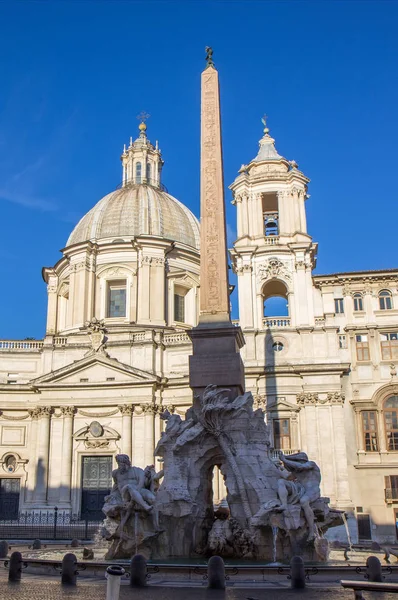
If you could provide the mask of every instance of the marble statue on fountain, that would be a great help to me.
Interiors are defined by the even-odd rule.
[[[115,459],[119,467],[112,472],[112,476],[114,484],[110,494],[105,499],[103,510],[108,522],[108,534],[107,539],[111,539],[113,543],[108,553],[107,558],[127,556],[131,555],[130,548],[133,544],[137,547],[143,541],[159,534],[159,516],[155,505],[156,495],[160,480],[163,476],[163,470],[157,473],[153,465],[149,465],[144,469],[132,465],[129,456],[125,454],[118,454]]]

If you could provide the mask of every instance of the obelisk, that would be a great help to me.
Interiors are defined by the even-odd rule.
[[[199,324],[188,333],[192,341],[194,351],[189,363],[190,385],[196,396],[200,396],[207,385],[214,384],[231,390],[231,398],[244,392],[244,369],[239,351],[244,343],[241,329],[232,325],[230,315],[226,230],[223,176],[222,149],[218,73],[214,66],[211,48],[207,48],[207,65],[201,76],[201,151],[200,204],[201,229],[200,260],[200,305]]]

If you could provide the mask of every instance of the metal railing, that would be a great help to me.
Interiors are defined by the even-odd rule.
[[[61,539],[66,540],[74,538],[88,540],[93,539],[95,535],[103,524],[103,520],[91,520],[91,515],[87,513],[81,517],[72,517],[69,511],[60,511],[56,506],[53,510],[45,511],[24,511],[14,518],[4,518],[0,519],[0,539],[24,539],[28,540],[32,539],[51,540]]]
[[[398,488],[385,488],[385,501],[388,502],[398,502]]]

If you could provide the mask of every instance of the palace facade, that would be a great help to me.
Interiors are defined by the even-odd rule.
[[[0,340],[0,514],[11,517],[27,511],[62,509],[77,517],[88,514],[99,519],[104,496],[109,492],[114,456],[121,451],[131,456],[133,464],[144,466],[154,462],[153,452],[164,425],[160,414],[167,408],[182,415],[193,401],[188,382],[188,360],[192,346],[186,331],[197,323],[199,307],[199,223],[190,210],[168,193],[160,181],[163,162],[158,145],[151,145],[142,122],[138,138],[122,151],[122,186],[101,199],[75,226],[56,265],[42,269],[48,292],[47,325],[44,340]],[[263,408],[273,436],[273,453],[303,450],[320,465],[322,473],[322,492],[334,505],[347,513],[353,540],[397,541],[398,488],[398,379],[395,365],[398,359],[398,269],[315,275],[317,246],[307,231],[305,205],[309,180],[293,162],[278,154],[274,140],[265,127],[257,156],[241,168],[231,187],[237,218],[237,239],[229,253],[238,281],[239,322],[246,342],[242,350],[247,390],[253,393],[255,404]],[[224,490],[219,476],[214,477],[214,500],[221,500]],[[338,528],[329,533],[344,540],[345,533]],[[280,312],[275,315],[275,298],[279,299]]]

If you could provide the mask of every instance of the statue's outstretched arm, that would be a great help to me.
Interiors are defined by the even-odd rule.
[[[280,457],[285,466],[294,471],[305,471],[312,470],[314,467],[314,463],[311,461],[304,463],[292,460],[290,460],[284,455]]]

